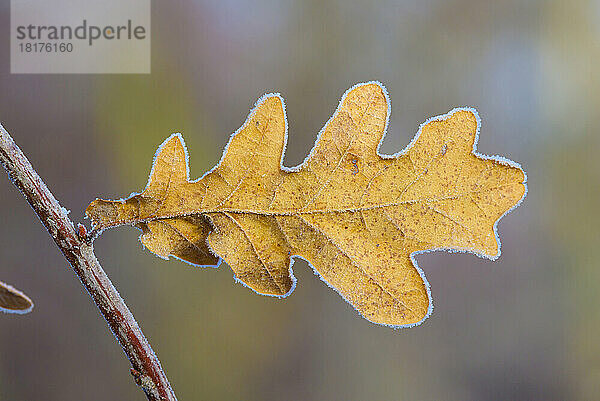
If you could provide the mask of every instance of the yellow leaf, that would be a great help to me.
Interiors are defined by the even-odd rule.
[[[20,291],[5,283],[0,281],[0,311],[10,313],[17,313],[22,314],[30,312],[33,307],[33,303],[30,298]]]
[[[389,117],[389,100],[385,90],[377,81],[357,85],[346,92],[332,118],[326,123],[307,159],[295,168],[282,166],[287,130],[284,102],[278,94],[265,95],[260,99],[244,124],[231,138],[218,165],[198,180],[189,181],[187,153],[182,137],[176,134],[167,139],[157,151],[147,187],[143,192],[119,201],[96,200],[85,210],[97,230],[125,224],[134,225],[142,230],[141,241],[150,250],[164,259],[171,255],[196,265],[217,265],[220,256],[230,265],[239,281],[261,294],[284,297],[293,291],[295,280],[291,270],[294,256],[307,260],[322,279],[337,291],[367,319],[376,323],[397,326],[410,326],[422,322],[432,310],[429,287],[413,256],[417,253],[433,250],[467,251],[494,259],[501,251],[495,228],[497,221],[520,202],[526,191],[524,172],[512,161],[475,154],[475,146],[479,129],[478,116],[473,109],[456,109],[445,115],[428,120],[405,150],[394,156],[379,155],[377,149],[385,134]]]

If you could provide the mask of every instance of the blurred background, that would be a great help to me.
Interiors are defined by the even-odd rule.
[[[0,119],[75,221],[81,221],[86,205],[97,196],[117,198],[144,188],[155,148],[173,132],[183,132],[189,147],[192,177],[198,177],[217,162],[230,134],[242,124],[255,100],[265,92],[281,92],[286,101],[290,133],[285,162],[288,167],[302,162],[345,90],[357,82],[378,79],[386,85],[392,100],[392,115],[382,151],[391,154],[406,146],[422,121],[463,104],[477,108],[483,121],[478,150],[486,154],[499,154],[521,163],[528,173],[529,193],[523,205],[501,220],[502,257],[494,263],[469,254],[430,253],[417,258],[432,287],[435,313],[421,326],[396,331],[367,322],[314,275],[303,260],[294,264],[298,287],[285,301],[257,295],[233,281],[228,265],[215,269],[196,269],[177,261],[165,262],[140,247],[137,230],[126,228],[108,231],[96,241],[96,253],[155,348],[180,400],[596,400],[600,391],[600,262],[594,257],[600,232],[599,196],[600,192],[600,1],[510,1],[442,0],[349,2],[339,0],[255,2],[224,0],[218,2],[182,1],[152,2],[152,73],[148,75],[9,75],[9,1],[0,5],[0,91]],[[0,278],[26,292],[37,304],[31,315],[0,315],[0,400],[145,400],[129,376],[129,364],[92,302],[20,194],[0,173]]]

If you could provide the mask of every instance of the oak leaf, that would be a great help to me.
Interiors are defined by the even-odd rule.
[[[22,314],[30,312],[33,307],[33,303],[30,298],[20,291],[9,285],[1,281],[0,282],[0,311],[10,313],[17,313]]]
[[[286,168],[282,163],[287,137],[287,123],[283,100],[277,93],[263,96],[240,129],[233,134],[218,165],[197,180],[190,182],[186,148],[180,134],[171,135],[158,149],[146,189],[123,200],[112,201],[97,199],[85,210],[96,230],[127,224],[142,229],[140,240],[150,251],[165,259],[172,256],[196,265],[218,265],[221,258],[229,264],[239,281],[261,294],[284,297],[293,291],[295,284],[292,268],[293,258],[299,257],[309,262],[317,274],[370,321],[393,326],[410,326],[422,322],[432,310],[429,286],[413,257],[416,253],[433,250],[467,251],[494,259],[499,256],[500,247],[496,232],[496,221],[520,202],[526,191],[524,171],[516,164],[505,159],[478,155],[475,150],[479,127],[478,115],[471,109],[458,109],[425,122],[409,146],[397,155],[379,155],[378,148],[386,132],[390,108],[387,93],[380,83],[371,82],[357,85],[346,92],[332,118],[326,123],[307,159],[298,167]]]

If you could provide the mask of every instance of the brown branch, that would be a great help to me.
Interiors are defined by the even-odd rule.
[[[18,187],[36,213],[96,304],[132,365],[131,371],[136,383],[142,388],[149,400],[154,401],[162,400],[175,401],[176,397],[164,372],[159,361],[130,311],[95,257],[92,244],[82,225],[76,230],[66,211],[59,203],[36,172],[26,157],[16,144],[8,132],[0,124],[0,162],[6,170],[13,183]]]

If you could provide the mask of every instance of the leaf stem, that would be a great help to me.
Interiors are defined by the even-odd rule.
[[[143,389],[149,401],[176,401],[176,397],[158,359],[129,309],[113,285],[94,254],[92,243],[81,237],[64,209],[52,194],[8,132],[0,125],[0,161],[14,184],[23,194],[90,295],[128,358],[135,373],[135,381]]]

